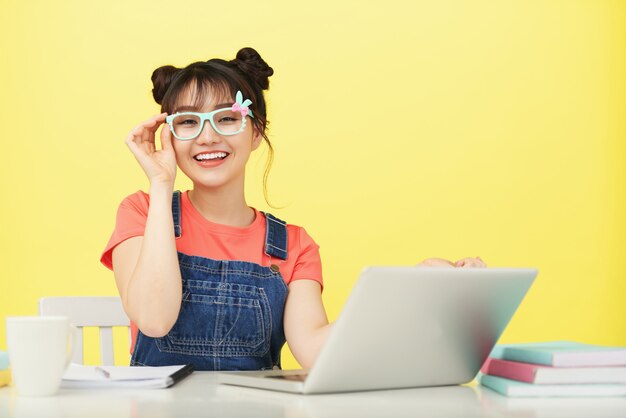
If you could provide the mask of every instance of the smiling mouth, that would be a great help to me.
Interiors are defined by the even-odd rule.
[[[231,154],[224,152],[216,152],[212,153],[205,153],[199,154],[193,157],[196,161],[209,161],[222,160],[226,158],[226,157]]]

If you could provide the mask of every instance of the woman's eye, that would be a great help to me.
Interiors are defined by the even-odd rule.
[[[187,119],[177,122],[182,125],[192,125],[198,123],[195,120],[191,119]]]
[[[219,119],[220,124],[222,122],[233,122],[237,120],[236,118],[230,117],[223,117]]]

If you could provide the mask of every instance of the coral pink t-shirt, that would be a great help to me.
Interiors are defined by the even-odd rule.
[[[288,259],[283,260],[268,256],[264,253],[265,235],[265,215],[254,208],[256,219],[247,227],[234,227],[210,222],[200,214],[189,200],[187,191],[181,195],[181,222],[182,236],[176,240],[177,251],[190,255],[220,260],[245,261],[255,263],[263,266],[278,265],[282,276],[287,284],[295,280],[307,279],[317,281],[323,287],[321,261],[318,246],[302,227],[287,224],[288,242]],[[149,194],[139,191],[123,199],[118,209],[115,228],[110,239],[101,256],[101,262],[112,271],[112,251],[118,244],[131,237],[143,236],[149,205]],[[137,333],[137,326],[131,322],[132,343],[131,348],[132,353]]]

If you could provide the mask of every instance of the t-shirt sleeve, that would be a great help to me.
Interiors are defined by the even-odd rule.
[[[310,235],[306,232],[304,228],[299,228],[298,240],[299,242],[299,250],[290,282],[296,280],[307,279],[317,281],[323,289],[322,268],[319,247]]]
[[[118,207],[115,228],[101,256],[100,260],[103,265],[112,270],[112,253],[114,248],[126,239],[136,236],[141,236],[144,234],[149,204],[149,196],[145,193],[140,191],[125,198]]]

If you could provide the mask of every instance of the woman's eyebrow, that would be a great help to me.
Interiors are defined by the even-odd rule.
[[[185,105],[187,106],[179,106],[175,108],[173,113],[177,113],[187,111],[199,112],[201,109],[196,106],[191,106]],[[214,106],[211,110],[224,108],[226,107],[230,107],[234,104],[231,102],[229,103],[221,103]]]

